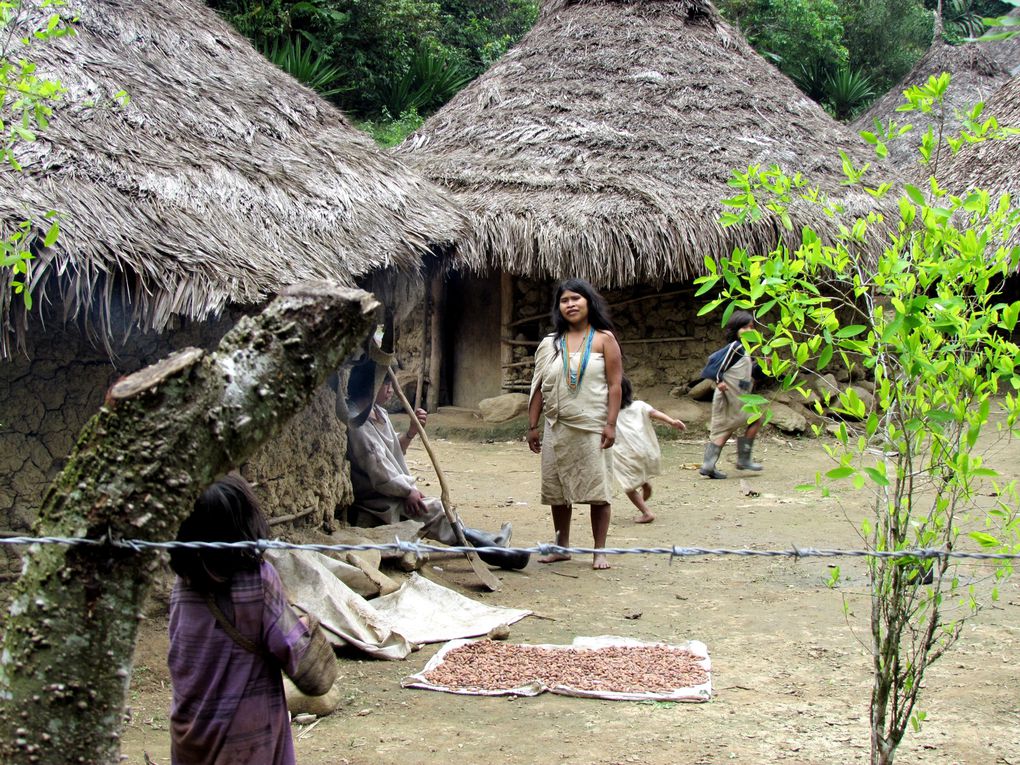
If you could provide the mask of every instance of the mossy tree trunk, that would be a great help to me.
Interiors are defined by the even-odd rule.
[[[271,303],[261,315],[240,321],[212,354],[189,348],[119,381],[110,390],[101,411],[86,425],[67,463],[45,495],[35,530],[40,535],[161,541],[172,539],[201,491],[216,478],[243,461],[306,404],[315,389],[367,335],[376,301],[367,293],[318,282],[289,289]],[[0,654],[0,762],[10,765],[37,763],[118,763],[125,704],[140,609],[158,563],[157,554],[104,546],[70,546],[46,544],[30,548],[5,622]]]

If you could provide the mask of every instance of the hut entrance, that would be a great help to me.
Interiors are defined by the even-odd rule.
[[[443,357],[445,361],[443,375],[448,400],[453,406],[475,408],[480,400],[501,394],[502,381],[500,333],[502,304],[500,274],[494,274],[481,277],[454,273],[446,284],[446,302]]]

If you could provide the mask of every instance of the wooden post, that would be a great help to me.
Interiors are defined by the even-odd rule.
[[[433,413],[437,411],[440,391],[443,336],[442,331],[443,277],[438,271],[431,278],[430,289],[431,303],[428,383],[426,397],[427,406],[425,407],[428,412]]]
[[[430,345],[431,317],[432,302],[431,297],[431,285],[427,284],[424,289],[423,304],[423,313],[421,353],[419,355],[419,365],[414,402],[415,407],[424,407],[425,368],[426,362],[424,351]]]
[[[507,377],[507,370],[513,366],[513,346],[509,343],[503,342],[503,338],[511,338],[510,324],[513,320],[513,276],[504,270],[500,276],[500,332],[499,336],[501,340],[501,375],[500,386],[502,391],[506,391]]]

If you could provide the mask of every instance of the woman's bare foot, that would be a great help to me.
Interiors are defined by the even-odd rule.
[[[606,555],[603,553],[595,553],[593,556],[593,561],[592,568],[596,570],[604,570],[610,568]]]
[[[645,512],[640,515],[634,519],[634,523],[649,523],[655,520],[655,515],[650,512]]]
[[[541,563],[553,563],[571,560],[571,555],[563,553],[551,553],[537,559]]]
[[[642,496],[644,501],[648,501],[652,495],[652,487],[650,483],[646,482],[642,486]]]

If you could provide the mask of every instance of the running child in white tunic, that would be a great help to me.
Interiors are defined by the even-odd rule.
[[[686,429],[685,423],[656,409],[646,402],[632,399],[632,385],[625,374],[621,382],[622,394],[621,407],[617,422],[617,434],[614,449],[614,474],[622,489],[641,514],[633,520],[637,523],[648,523],[656,518],[646,504],[652,494],[651,478],[660,474],[661,449],[651,420],[655,420],[681,431]]]

